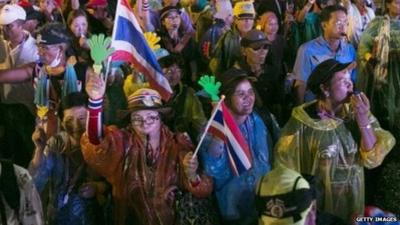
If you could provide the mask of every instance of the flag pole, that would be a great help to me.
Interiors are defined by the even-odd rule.
[[[214,108],[214,110],[207,124],[199,142],[192,156],[192,160],[193,159],[195,158],[206,135],[210,126],[211,126],[212,121],[213,121],[215,116],[217,112],[217,110],[223,101],[224,101],[225,97],[226,96],[222,95],[220,100]]]

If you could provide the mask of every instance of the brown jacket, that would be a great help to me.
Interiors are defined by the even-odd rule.
[[[164,124],[161,128],[160,147],[160,153],[155,166],[151,167],[147,165],[146,160],[145,147],[140,138],[126,131],[112,126],[105,129],[105,137],[99,145],[95,145],[91,144],[87,136],[83,136],[81,142],[83,155],[88,164],[111,183],[113,188],[113,195],[115,206],[114,220],[117,225],[131,224],[154,225],[174,225],[175,215],[173,205],[174,201],[167,197],[169,193],[174,191],[176,187],[189,191],[197,197],[206,197],[212,192],[212,181],[210,177],[201,174],[201,183],[193,187],[186,177],[183,171],[182,164],[185,154],[193,149],[193,145],[187,137],[181,134],[173,134]]]

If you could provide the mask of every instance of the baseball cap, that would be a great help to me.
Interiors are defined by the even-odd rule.
[[[256,13],[252,1],[240,1],[235,4],[233,10],[233,14],[235,17],[242,18],[249,18],[254,19]]]
[[[0,14],[0,25],[7,25],[17,20],[26,20],[26,13],[24,9],[20,6],[16,4],[7,4],[1,9]]]
[[[256,29],[251,29],[253,30],[248,31],[244,37],[242,38],[240,43],[242,47],[249,47],[254,49],[258,49],[262,47],[268,46],[269,47],[271,43],[268,41],[264,33],[264,32],[261,31]]]

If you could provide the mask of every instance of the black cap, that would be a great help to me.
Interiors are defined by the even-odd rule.
[[[64,25],[60,23],[49,23],[45,25],[38,31],[37,36],[37,43],[39,44],[50,45],[63,43],[70,44],[70,38],[68,34]]]
[[[334,59],[328,59],[317,65],[317,66],[312,72],[307,82],[307,88],[317,95],[321,90],[320,89],[320,85],[325,83],[332,79],[335,73],[343,70],[347,68],[352,62],[345,63],[341,63]]]
[[[244,37],[242,38],[240,43],[242,47],[249,47],[255,49],[257,49],[264,46],[270,46],[270,42],[267,39],[264,33],[264,32],[261,31],[256,29],[251,29],[253,30],[248,31]]]
[[[26,15],[26,21],[31,20],[36,20],[40,22],[42,22],[44,19],[44,15],[38,10],[37,10],[32,6],[23,6],[24,11],[25,9]]]

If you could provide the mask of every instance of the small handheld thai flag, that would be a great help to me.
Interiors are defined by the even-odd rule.
[[[226,105],[222,101],[216,109],[214,118],[212,120],[208,133],[209,133],[219,138],[225,142],[225,148],[227,151],[230,164],[233,173],[237,176],[244,172],[248,170],[252,167],[252,157],[250,149],[237,124]]]
[[[112,38],[111,47],[114,47],[115,51],[112,55],[112,61],[123,61],[132,63],[137,70],[145,75],[149,82],[151,87],[159,92],[161,96],[164,100],[168,100],[172,94],[172,90],[167,79],[163,76],[162,71],[153,52],[148,45],[145,39],[139,24],[127,0],[118,0]]]

